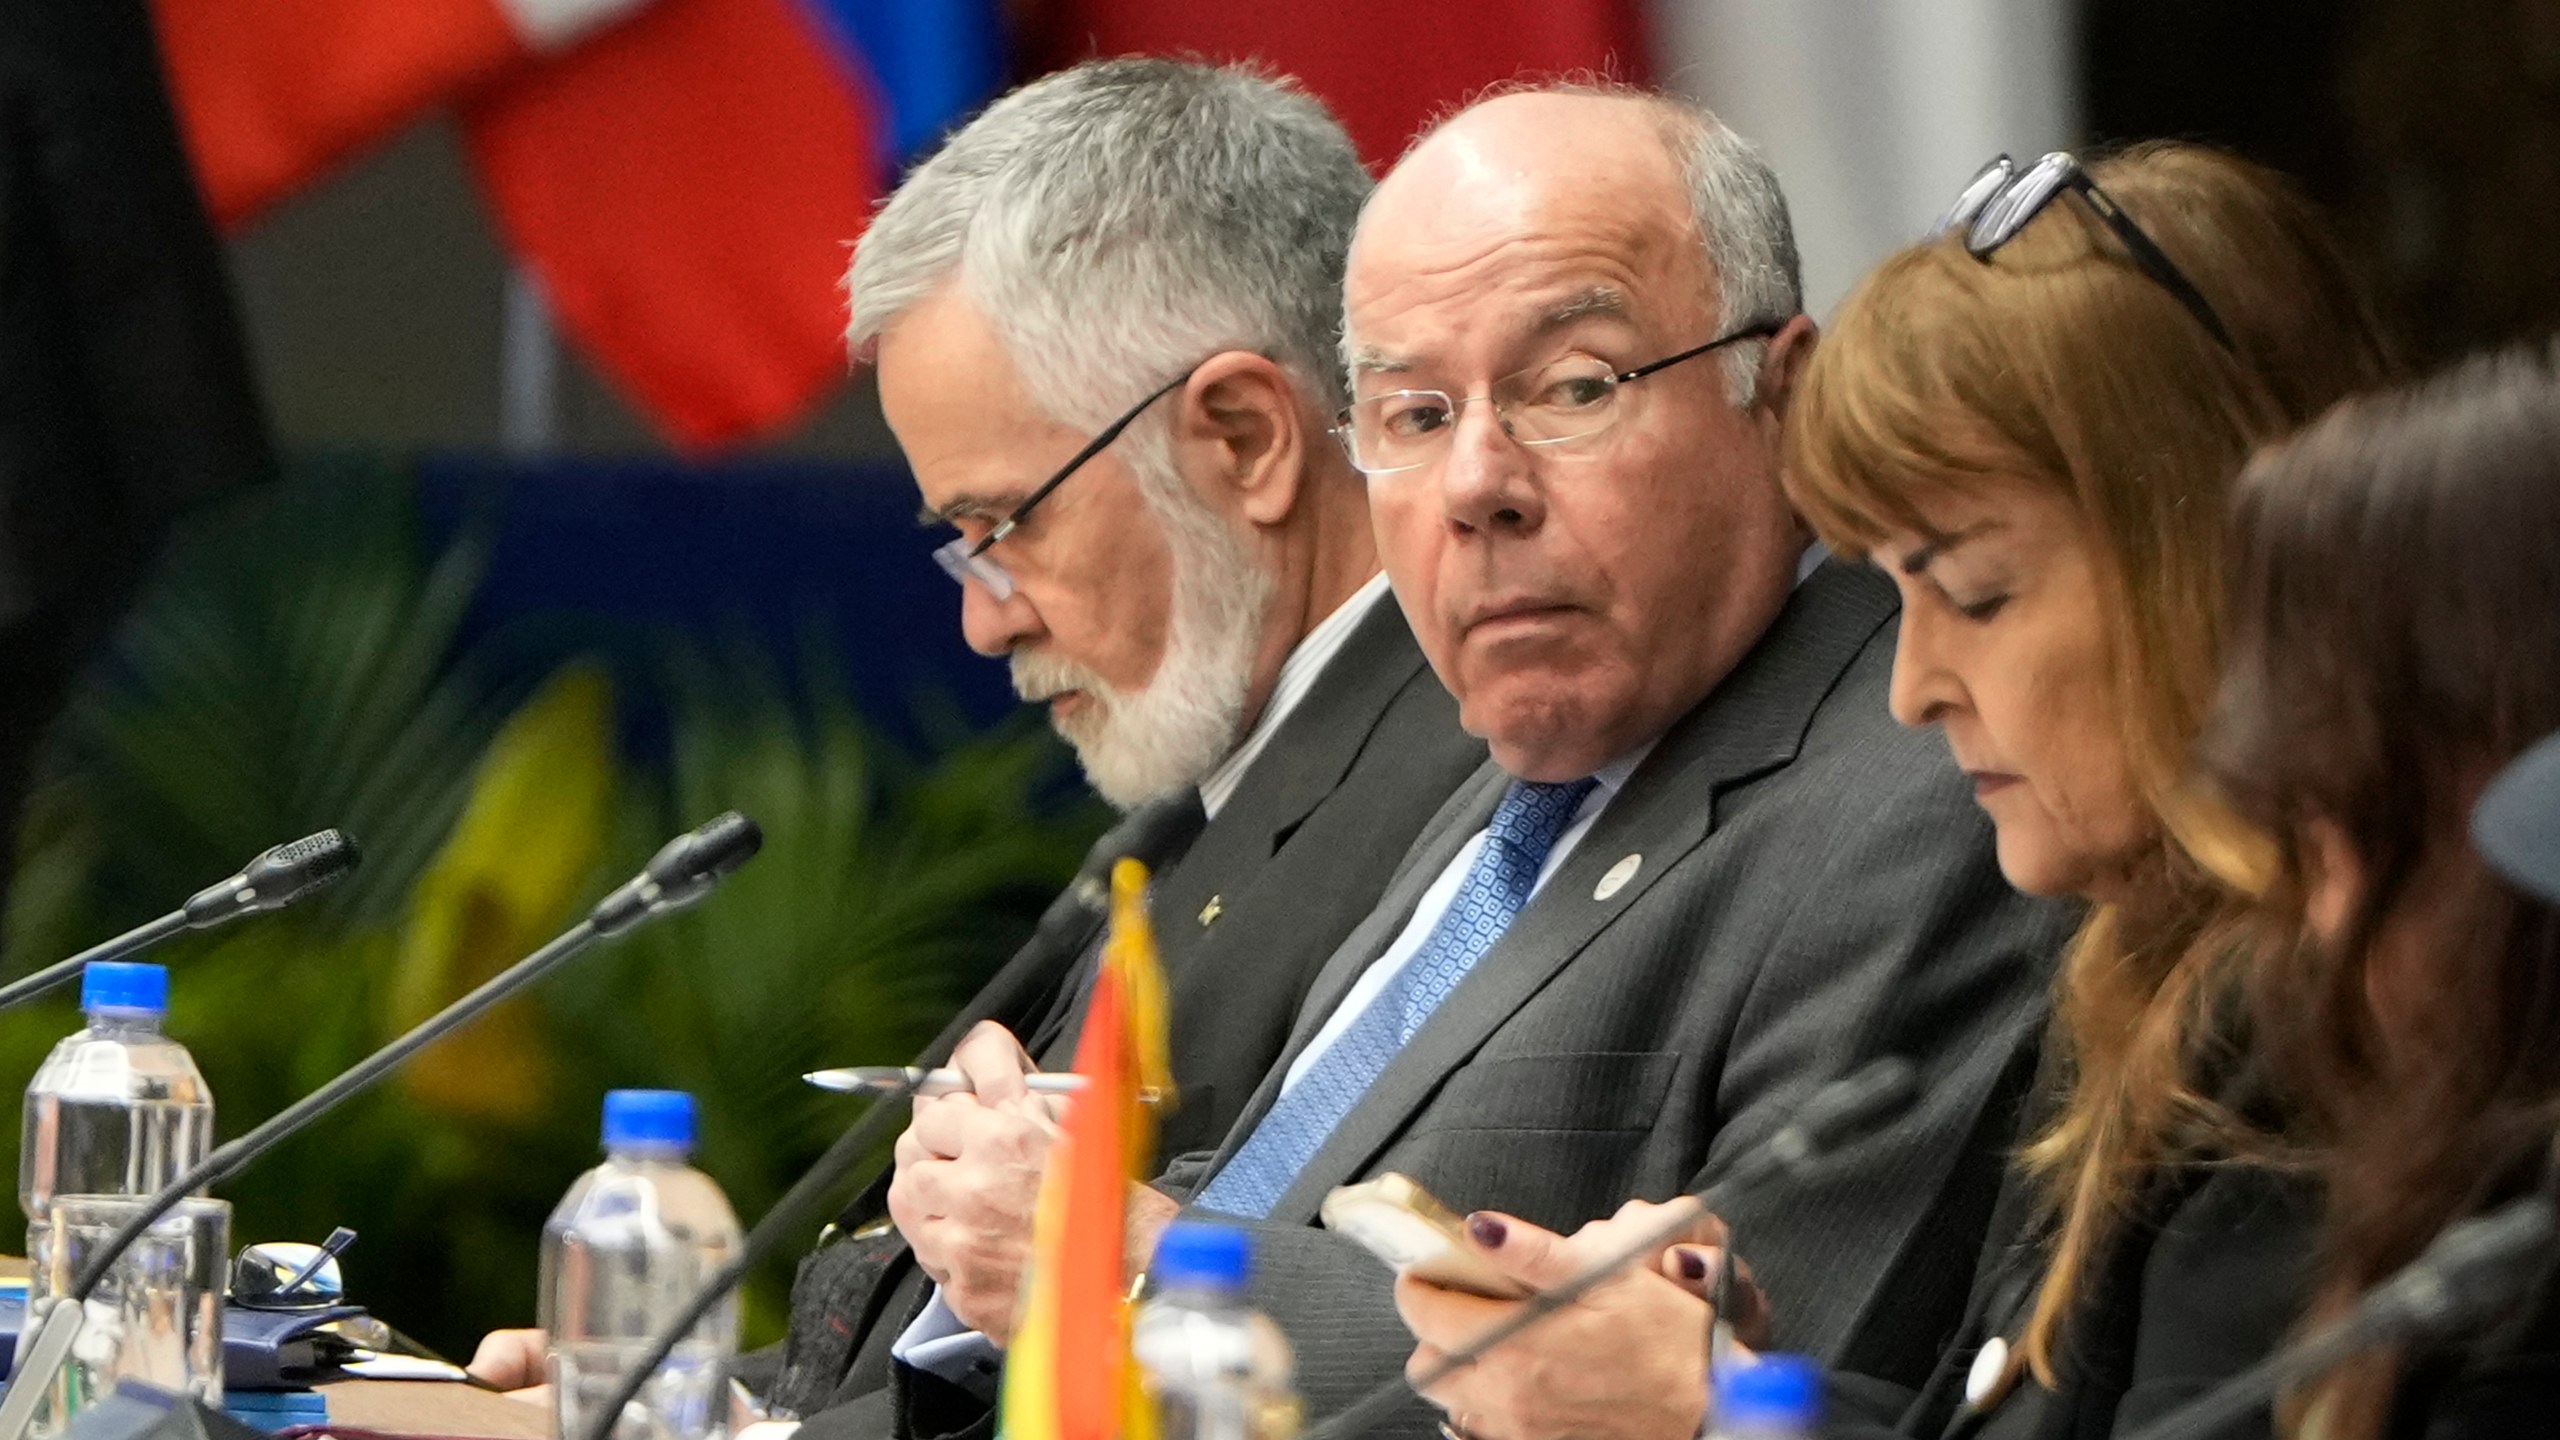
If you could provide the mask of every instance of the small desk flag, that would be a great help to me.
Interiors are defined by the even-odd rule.
[[[1077,1050],[1075,1069],[1087,1082],[1072,1098],[1039,1195],[1026,1300],[1006,1363],[1000,1420],[1006,1440],[1154,1440],[1154,1417],[1131,1356],[1132,1303],[1125,1271],[1125,1213],[1128,1187],[1152,1169],[1155,1125],[1146,1098],[1172,1096],[1166,990],[1145,908],[1146,867],[1123,858],[1112,873],[1111,930]]]

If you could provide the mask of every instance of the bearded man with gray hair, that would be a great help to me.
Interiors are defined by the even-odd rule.
[[[1345,399],[1338,363],[1341,264],[1370,179],[1332,116],[1293,86],[1248,70],[1155,60],[1087,63],[1002,98],[906,179],[860,240],[850,274],[852,347],[876,359],[884,411],[917,477],[927,524],[957,531],[934,555],[958,583],[962,626],[974,649],[1009,661],[1022,698],[1045,706],[1099,794],[1129,813],[1094,859],[1134,852],[1160,867],[1151,905],[1170,984],[1179,1107],[1163,1118],[1169,1147],[1215,1145],[1278,1055],[1316,968],[1375,903],[1404,848],[1484,756],[1428,667],[1378,569],[1362,480],[1329,428]],[[899,1230],[847,1238],[804,1266],[776,1400],[832,1433],[885,1432],[891,1341],[924,1311],[901,1356],[930,1347],[944,1286],[984,1300],[985,1276],[1019,1271],[1019,1240],[989,1246],[987,1212],[1026,1223],[1039,1168],[1006,1127],[1040,1103],[1016,1089],[920,1102],[891,1183],[839,1222],[853,1230],[888,1202]],[[950,1031],[1056,1066],[1070,1055],[1099,924],[1073,892]]]

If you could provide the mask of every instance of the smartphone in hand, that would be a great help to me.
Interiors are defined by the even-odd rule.
[[[1491,1266],[1467,1240],[1461,1219],[1416,1182],[1401,1174],[1389,1173],[1375,1179],[1336,1188],[1324,1200],[1319,1213],[1326,1226],[1347,1236],[1398,1272],[1444,1288],[1493,1299],[1523,1300],[1532,1290]]]

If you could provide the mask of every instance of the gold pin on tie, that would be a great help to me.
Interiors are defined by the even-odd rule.
[[[1213,924],[1223,912],[1222,896],[1212,895],[1198,914],[1198,923],[1204,928]]]

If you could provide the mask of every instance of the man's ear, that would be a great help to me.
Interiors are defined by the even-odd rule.
[[[1760,364],[1753,399],[1755,418],[1763,417],[1774,433],[1781,428],[1805,367],[1819,339],[1817,327],[1809,316],[1799,315],[1787,323],[1767,344]]]
[[[1175,438],[1184,473],[1224,488],[1227,502],[1253,524],[1266,527],[1281,524],[1293,513],[1303,484],[1310,425],[1295,385],[1281,365],[1252,352],[1230,351],[1213,356],[1196,369],[1181,393]]]

